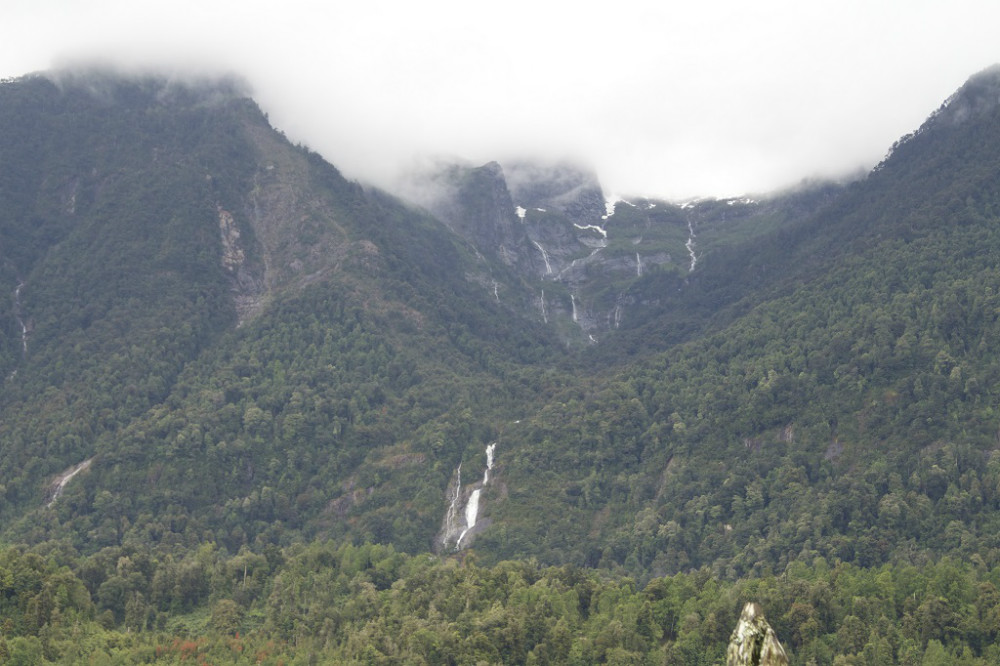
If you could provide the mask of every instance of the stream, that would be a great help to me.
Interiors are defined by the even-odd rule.
[[[693,272],[696,266],[698,257],[695,252],[695,241],[696,235],[694,231],[694,227],[693,223],[690,219],[688,222],[689,237],[685,244],[685,246],[689,253],[691,260],[689,268],[689,272]]]
[[[60,474],[52,485],[53,491],[52,497],[46,506],[50,507],[56,502],[63,493],[66,486],[76,475],[90,467],[94,458],[90,458],[72,467]]]
[[[20,298],[21,290],[25,285],[24,281],[18,278],[18,283],[14,291],[14,315],[21,329],[22,355],[26,357],[28,350],[28,329],[22,315],[22,310]]]
[[[456,468],[454,484],[449,494],[450,498],[440,541],[442,547],[447,549],[454,538],[454,551],[461,550],[470,531],[474,529],[478,522],[482,491],[490,482],[490,474],[494,467],[496,443],[492,443],[485,448],[486,467],[481,481],[476,482],[463,507],[462,502],[463,497],[461,475],[461,464]]]

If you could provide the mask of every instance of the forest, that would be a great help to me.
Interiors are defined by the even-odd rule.
[[[665,202],[621,212],[619,229],[659,225],[665,249],[699,223],[705,244],[694,271],[685,260],[615,277],[603,293],[625,305],[620,325],[591,340],[567,317],[555,325],[536,307],[538,291],[573,288],[491,257],[424,209],[346,179],[320,156],[283,138],[235,80],[188,84],[91,72],[29,77],[0,83],[0,286],[0,463],[0,663],[720,664],[744,602],[758,601],[794,664],[997,664],[1000,623],[1000,134],[1000,71],[976,75],[861,181],[772,197],[757,214],[727,217],[728,203],[688,209]],[[460,547],[444,538],[450,511],[474,497],[480,513]]]

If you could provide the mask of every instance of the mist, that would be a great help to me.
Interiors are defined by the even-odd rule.
[[[567,3],[515,1],[485,8],[461,2],[396,3],[254,2],[162,2],[15,0],[0,11],[0,77],[97,61],[133,71],[153,69],[194,77],[234,73],[246,80],[273,124],[291,139],[317,151],[350,177],[387,187],[415,160],[444,155],[476,164],[531,159],[582,162],[596,171],[607,194],[685,198],[768,192],[806,179],[837,178],[873,167],[897,138],[913,130],[972,74],[1000,60],[993,32],[1000,19],[1000,6],[989,0],[957,0],[951,3],[841,2],[832,9],[784,0],[747,4],[730,0],[684,5],[630,0],[595,11]]]

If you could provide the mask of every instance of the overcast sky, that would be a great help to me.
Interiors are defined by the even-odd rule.
[[[86,59],[107,59],[123,65],[168,67],[183,71],[238,72],[251,82],[257,99],[278,129],[317,151],[351,177],[383,184],[420,154],[457,156],[477,163],[518,157],[575,158],[596,168],[608,194],[643,194],[678,198],[763,192],[813,177],[837,176],[874,166],[897,138],[915,128],[972,74],[1000,60],[1000,3],[995,0],[839,0],[830,3],[805,0],[624,0],[596,3],[507,0],[503,2],[341,0],[4,0],[0,6],[0,77],[12,77]]]

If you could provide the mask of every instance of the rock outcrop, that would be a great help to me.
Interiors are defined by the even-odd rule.
[[[761,607],[757,603],[751,602],[745,605],[738,623],[732,634],[727,652],[727,666],[787,666],[789,662],[788,658],[776,635],[764,617]]]

